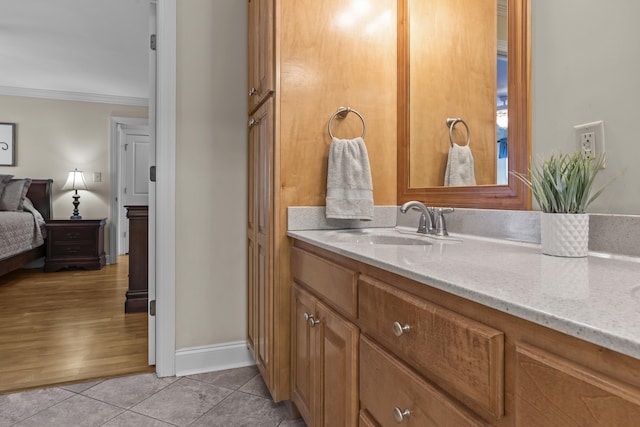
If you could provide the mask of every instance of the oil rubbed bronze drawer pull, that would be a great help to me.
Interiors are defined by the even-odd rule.
[[[67,234],[66,232],[66,237],[70,240],[75,240],[80,238],[81,236],[81,234],[77,232],[68,232]]]

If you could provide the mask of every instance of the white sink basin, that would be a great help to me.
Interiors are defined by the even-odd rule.
[[[379,245],[432,245],[433,241],[426,236],[410,235],[400,233],[394,230],[369,230],[356,229],[352,230],[340,230],[331,232],[330,239],[336,243],[345,243]]]

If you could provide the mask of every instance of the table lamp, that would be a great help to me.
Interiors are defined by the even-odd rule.
[[[62,188],[62,190],[74,190],[74,195],[72,196],[74,209],[70,219],[75,220],[83,219],[82,218],[79,213],[78,207],[80,203],[79,200],[78,190],[88,190],[84,176],[82,171],[78,171],[77,168],[73,170],[75,171],[70,171],[67,179],[65,183]]]

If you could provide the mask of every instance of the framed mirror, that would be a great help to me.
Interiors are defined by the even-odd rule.
[[[530,0],[432,0],[398,0],[398,204],[417,199],[431,206],[443,206],[506,209],[531,209],[530,191],[518,180],[509,174],[506,169],[527,173],[530,156],[530,91],[531,70]],[[444,186],[444,172],[451,142],[447,119],[460,117],[468,124],[470,139],[469,143],[476,169],[476,185],[460,186]],[[506,44],[498,42],[500,2],[503,6],[503,13],[506,17]],[[456,126],[451,134],[454,140],[464,146],[467,137],[464,126]],[[507,60],[507,92],[499,87],[498,71]],[[497,125],[497,119],[503,120],[508,117],[508,128]]]

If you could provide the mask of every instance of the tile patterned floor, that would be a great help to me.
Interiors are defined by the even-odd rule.
[[[287,420],[288,412],[282,403],[276,404],[272,400],[255,366],[182,377],[159,378],[154,374],[144,374],[9,394],[0,395],[0,427],[82,426],[129,427],[211,426],[230,427],[242,426],[279,427],[306,427],[303,420]]]

